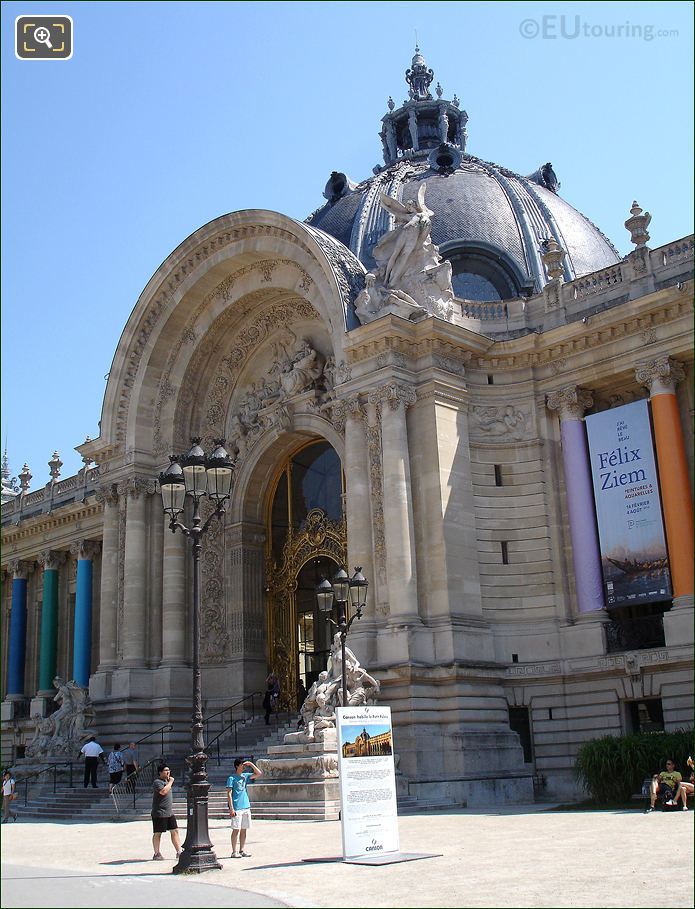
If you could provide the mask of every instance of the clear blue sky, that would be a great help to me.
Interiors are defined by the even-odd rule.
[[[195,229],[223,213],[244,208],[268,208],[302,219],[322,203],[322,191],[331,170],[344,170],[354,179],[365,179],[380,160],[379,127],[390,93],[399,104],[407,94],[403,76],[413,52],[415,29],[422,51],[449,99],[456,92],[469,114],[469,152],[526,174],[551,160],[562,185],[561,194],[598,224],[624,254],[631,248],[623,223],[635,198],[652,212],[652,247],[692,232],[692,5],[688,2],[643,3],[235,2],[35,2],[2,4],[2,178],[3,182],[2,441],[7,436],[13,474],[28,461],[37,488],[49,479],[47,462],[57,447],[67,476],[81,466],[72,446],[97,435],[106,378],[121,331],[142,289],[163,259]],[[75,51],[71,61],[29,62],[14,59],[14,17],[26,14],[71,14],[75,24]],[[630,25],[631,37],[608,37],[618,25]],[[523,37],[520,29],[544,28],[547,36]],[[561,37],[563,15],[565,33],[573,34],[577,15],[584,36]]]

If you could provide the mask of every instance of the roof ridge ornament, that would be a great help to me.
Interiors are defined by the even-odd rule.
[[[433,69],[427,67],[424,57],[421,55],[419,46],[416,43],[415,52],[411,62],[411,67],[406,71],[405,78],[409,86],[409,94],[410,100],[415,101],[432,100],[432,96],[429,91],[429,87],[434,79],[434,73]]]

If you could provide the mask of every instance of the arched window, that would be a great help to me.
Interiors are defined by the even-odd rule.
[[[343,480],[340,460],[336,452],[328,442],[320,441],[308,444],[289,458],[278,479],[272,502],[270,524],[273,557],[279,563],[290,526],[295,530],[302,530],[309,510],[320,508],[330,520],[339,522],[343,515]]]
[[[480,246],[452,244],[449,248],[442,248],[442,255],[452,263],[452,284],[455,296],[459,298],[483,302],[508,300],[519,296],[528,289],[511,263],[496,250]]]

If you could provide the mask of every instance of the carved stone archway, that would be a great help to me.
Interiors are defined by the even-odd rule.
[[[297,629],[296,600],[297,578],[302,568],[311,560],[317,558],[329,558],[339,565],[345,564],[347,556],[347,531],[344,517],[340,522],[330,521],[321,509],[314,509],[308,513],[304,527],[300,530],[289,528],[288,537],[283,548],[280,566],[269,553],[266,560],[267,596],[267,622],[268,658],[269,664],[284,683],[290,698],[297,689]]]

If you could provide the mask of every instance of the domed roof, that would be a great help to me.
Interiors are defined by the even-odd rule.
[[[565,281],[617,263],[620,254],[598,228],[557,194],[559,184],[549,163],[527,178],[465,153],[467,112],[459,110],[459,101],[443,101],[441,85],[437,84],[435,101],[428,90],[434,75],[417,51],[407,75],[410,98],[397,111],[391,98],[382,131],[385,164],[370,178],[356,185],[340,172],[331,174],[324,193],[327,203],[306,220],[350,248],[368,270],[376,266],[371,252],[382,235],[391,228],[390,216],[378,203],[383,192],[401,201],[415,199],[423,180],[426,184],[426,205],[433,210],[432,239],[453,265],[455,295],[476,299],[501,299],[540,291],[547,280],[541,257],[545,241],[555,239],[566,254],[564,258]]]

